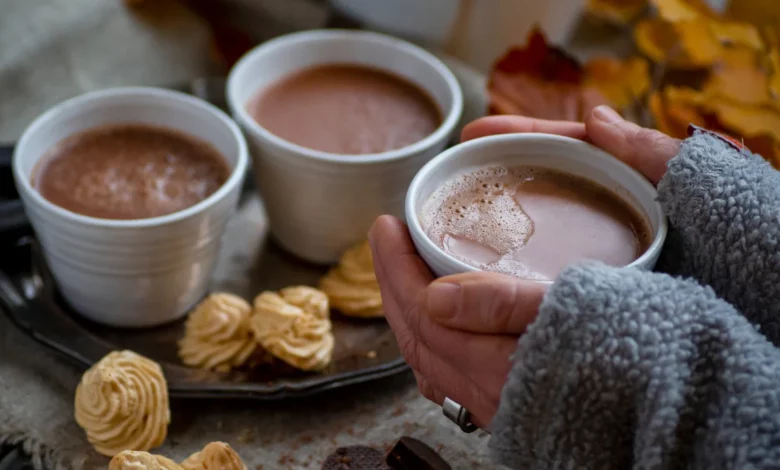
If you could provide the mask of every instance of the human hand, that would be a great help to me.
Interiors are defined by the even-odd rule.
[[[583,123],[538,120],[521,116],[491,116],[476,120],[465,127],[461,136],[463,141],[496,134],[537,132],[555,134],[586,140],[621,160],[641,173],[654,184],[658,183],[665,173],[667,162],[679,152],[680,141],[655,130],[644,128],[623,119],[617,112],[606,106],[598,106]]]
[[[404,223],[392,216],[382,216],[375,223],[369,235],[373,251],[375,269],[380,286],[387,319],[395,334],[404,357],[414,371],[421,392],[431,401],[441,404],[446,396],[465,406],[471,413],[473,422],[484,429],[488,426],[498,407],[501,391],[510,367],[510,357],[516,348],[518,337],[533,320],[546,289],[546,285],[499,274],[483,272],[458,274],[434,280],[432,273],[418,255]]]
[[[396,336],[405,358],[414,371],[421,391],[429,399],[440,404],[447,396],[470,410],[474,423],[483,428],[489,425],[498,407],[501,391],[510,367],[510,358],[516,347],[517,339],[535,318],[547,285],[494,273],[482,272],[460,274],[436,280],[416,252],[404,223],[392,217],[384,216],[377,220],[370,234],[375,266],[387,318]],[[600,107],[583,123],[538,120],[519,116],[493,116],[474,121],[463,130],[462,141],[497,134],[535,132],[556,134],[590,141],[638,170],[656,184],[665,173],[666,163],[679,151],[679,141],[652,130],[644,129],[624,120],[611,109]]]

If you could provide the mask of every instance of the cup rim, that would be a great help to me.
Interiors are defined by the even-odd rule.
[[[423,244],[422,250],[457,268],[458,272],[475,272],[482,271],[480,268],[470,265],[452,256],[433,242],[423,230],[415,207],[419,197],[420,188],[433,170],[445,162],[459,158],[464,150],[487,147],[497,143],[520,143],[531,140],[537,140],[561,143],[572,146],[574,155],[578,155],[577,148],[589,152],[588,158],[606,159],[612,160],[611,164],[618,168],[639,185],[656,196],[652,203],[661,216],[659,221],[658,228],[651,243],[639,257],[623,267],[631,267],[644,265],[661,251],[668,232],[668,222],[657,196],[657,190],[642,174],[605,151],[591,144],[577,139],[553,134],[535,133],[516,133],[482,137],[459,144],[446,150],[429,161],[417,174],[409,186],[405,203],[405,212],[408,226],[416,244]],[[624,188],[630,195],[634,192]],[[650,218],[649,213],[644,216]]]
[[[241,182],[248,165],[248,150],[246,141],[237,124],[224,112],[215,106],[191,95],[176,91],[152,87],[119,87],[87,92],[59,103],[38,116],[24,131],[15,148],[12,161],[12,170],[18,187],[38,205],[60,217],[92,226],[108,228],[140,228],[163,225],[186,219],[204,211],[223,199]],[[210,114],[218,119],[227,127],[238,145],[238,153],[235,165],[228,179],[210,196],[191,206],[173,213],[155,217],[128,220],[106,219],[80,214],[61,207],[49,201],[33,188],[29,179],[22,171],[21,153],[28,143],[43,125],[78,106],[88,103],[118,96],[148,96],[169,99]]]
[[[407,41],[384,34],[375,32],[340,29],[320,29],[287,34],[260,44],[245,54],[230,71],[227,82],[228,105],[233,115],[238,117],[248,129],[276,147],[288,152],[312,159],[347,164],[361,164],[397,160],[423,151],[449,135],[459,123],[464,105],[462,90],[457,79],[450,69],[436,56],[422,48]],[[332,39],[343,39],[370,42],[394,48],[401,53],[412,55],[425,62],[432,67],[446,83],[452,99],[452,103],[443,120],[436,130],[421,140],[401,148],[379,153],[351,155],[347,155],[321,151],[296,144],[277,136],[257,123],[249,114],[244,103],[238,103],[237,77],[245,73],[250,64],[276,48],[287,44],[318,41]],[[431,92],[425,88],[426,94]],[[253,92],[258,93],[259,88]]]

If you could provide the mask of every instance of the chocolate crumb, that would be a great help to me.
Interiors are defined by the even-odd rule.
[[[405,405],[401,405],[397,407],[391,412],[391,416],[396,417],[397,417],[403,414],[407,409]]]
[[[363,446],[350,446],[336,449],[323,463],[322,470],[391,470],[384,461],[384,455],[379,451],[371,447]]]

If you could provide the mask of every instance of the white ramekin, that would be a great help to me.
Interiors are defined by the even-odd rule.
[[[658,196],[656,189],[638,172],[609,154],[587,143],[575,139],[554,135],[529,133],[499,135],[473,140],[448,149],[425,165],[416,176],[410,186],[406,200],[406,216],[411,236],[420,255],[437,276],[480,270],[453,257],[437,246],[425,233],[419,220],[419,214],[432,193],[452,177],[467,170],[487,165],[516,166],[526,165],[553,169],[584,177],[612,190],[638,211],[651,223],[653,241],[645,253],[628,265],[649,269],[653,268],[659,257],[667,232],[667,221],[657,200]]]
[[[183,93],[151,88],[117,88],[88,93],[61,103],[37,118],[24,132],[16,147],[13,159],[13,172],[17,188],[50,268],[65,299],[76,311],[96,322],[119,327],[146,327],[165,323],[181,317],[205,294],[217,257],[226,223],[236,207],[248,161],[247,145],[239,129],[227,115],[212,105]],[[35,166],[48,149],[64,138],[93,127],[121,123],[145,123],[179,130],[209,142],[225,156],[232,170],[229,180],[210,197],[187,209],[161,217],[133,220],[112,220],[90,217],[71,212],[49,202],[34,189],[31,182]]]
[[[318,30],[287,35],[260,45],[240,60],[230,73],[227,86],[228,102],[234,117],[246,134],[253,159],[253,170],[269,216],[271,234],[282,247],[299,257],[315,263],[335,262],[345,250],[364,238],[374,219],[381,214],[403,215],[404,198],[408,185],[418,170],[445,147],[458,123],[463,107],[462,92],[455,77],[443,63],[430,53],[405,41],[372,32],[332,30]],[[443,112],[443,123],[434,133],[417,143],[394,151],[357,156],[332,154],[302,147],[275,136],[251,118],[246,108],[248,101],[266,86],[293,72],[309,67],[329,63],[344,63],[364,65],[388,71],[409,80],[428,92]]]

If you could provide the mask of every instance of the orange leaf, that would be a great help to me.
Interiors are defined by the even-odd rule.
[[[641,14],[647,8],[648,0],[588,0],[587,8],[589,13],[597,17],[613,22],[623,24],[630,22]]]
[[[666,61],[669,54],[676,44],[676,34],[674,28],[671,24],[659,19],[645,19],[636,25],[634,32],[634,38],[637,48],[646,56],[654,62],[658,63]]]
[[[780,141],[780,111],[775,108],[767,106],[761,107],[756,107],[746,106],[728,102],[724,100],[712,100],[706,105],[716,116],[719,122],[726,128],[745,138],[750,137],[756,137],[762,135],[767,135],[777,141]]]
[[[780,99],[780,49],[773,47],[768,54],[768,59],[770,66],[770,80],[768,86],[772,96],[776,99]]]
[[[605,96],[614,107],[622,109],[640,100],[648,91],[651,85],[648,61],[637,57],[621,61],[614,58],[605,57],[590,60],[585,66],[586,83],[595,87]]]
[[[706,67],[712,64],[723,51],[720,43],[704,20],[687,20],[674,23],[670,23],[658,18],[642,20],[634,29],[634,38],[638,49],[655,63],[664,63],[677,68],[699,68]]]
[[[728,48],[722,56],[718,64],[713,68],[710,76],[704,85],[703,89],[706,95],[721,97],[739,104],[754,106],[760,106],[768,103],[771,99],[769,88],[769,75],[762,67],[761,59],[754,50],[746,48]]]
[[[672,101],[661,93],[655,92],[650,95],[648,102],[648,106],[655,120],[657,129],[673,137],[682,139],[687,137],[689,124],[693,124],[701,127],[705,127],[707,123],[703,115],[699,112],[697,108],[689,103]]]
[[[582,120],[596,106],[608,102],[596,88],[583,86],[583,70],[579,63],[559,49],[549,46],[542,32],[536,29],[530,35],[526,47],[514,47],[496,63],[490,75],[488,90],[490,98],[490,112],[494,114],[519,114],[543,119]]]
[[[753,152],[762,156],[773,165],[776,169],[780,169],[780,141],[774,139],[768,135],[762,135],[754,137],[749,137],[744,139],[745,146]]]
[[[494,71],[512,74],[523,74],[541,79],[576,84],[581,83],[583,75],[581,66],[576,60],[560,49],[548,45],[546,38],[541,30],[536,26],[529,35],[525,48],[515,47],[509,50],[494,66]]]
[[[694,66],[708,66],[714,63],[722,53],[723,49],[718,39],[713,33],[707,20],[701,19],[696,20],[675,22],[674,26],[684,57],[683,61]]]
[[[714,13],[703,1],[685,0],[650,0],[658,11],[660,17],[665,20],[672,23],[676,22],[685,21],[696,20],[702,17],[715,17]]]
[[[751,24],[747,23],[731,21],[712,21],[708,24],[711,30],[721,43],[731,45],[748,47],[757,50],[764,50],[764,45],[758,28]]]

